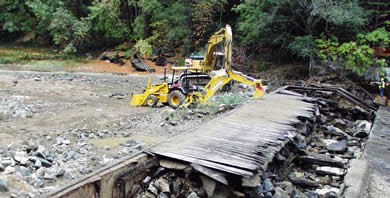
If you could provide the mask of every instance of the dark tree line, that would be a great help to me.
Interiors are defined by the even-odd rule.
[[[390,2],[385,0],[246,0],[242,1],[238,0],[0,0],[0,35],[3,40],[11,41],[22,38],[29,41],[42,42],[62,48],[67,53],[73,53],[85,50],[95,49],[117,45],[124,42],[136,45],[147,53],[154,49],[174,49],[184,54],[204,48],[208,38],[214,31],[228,23],[233,26],[236,44],[251,52],[264,47],[287,50],[292,55],[305,58],[310,57],[318,52],[318,43],[315,39],[323,39],[336,38],[339,43],[357,40],[359,35],[382,27],[381,35],[388,36]]]

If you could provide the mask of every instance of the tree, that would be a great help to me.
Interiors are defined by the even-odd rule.
[[[1,10],[0,19],[0,24],[1,28],[0,31],[11,32],[9,33],[22,32],[29,32],[33,30],[34,26],[35,20],[30,11],[29,7],[26,5],[24,0],[0,0],[0,12]]]
[[[95,0],[92,6],[89,7],[90,13],[88,16],[88,20],[93,24],[94,24],[92,28],[95,33],[99,33],[104,35],[104,38],[114,40],[120,40],[126,38],[129,34],[129,29],[124,21],[120,18],[121,12],[120,8],[121,4],[121,0]]]
[[[367,21],[364,9],[359,6],[358,1],[354,0],[298,0],[294,1],[286,0],[278,0],[274,1],[268,0],[249,0],[240,4],[234,9],[239,15],[239,28],[240,36],[244,45],[250,45],[255,46],[261,43],[276,45],[283,47],[287,47],[298,36],[304,36],[308,35],[314,37],[318,36],[323,32],[327,32],[331,29],[335,29],[341,27],[346,29],[342,32],[343,34],[350,31],[356,32],[362,28]],[[339,32],[331,32],[337,35]]]
[[[345,69],[350,70],[355,73],[361,76],[363,74],[373,65],[378,65],[382,67],[386,67],[386,62],[384,59],[380,59],[374,58],[374,51],[372,47],[380,45],[382,47],[389,47],[390,35],[384,28],[380,28],[368,33],[358,35],[356,40],[341,43],[334,37],[328,38],[324,37],[316,40],[317,44],[319,48],[318,55],[325,62],[331,64],[335,62],[340,62],[345,65]]]

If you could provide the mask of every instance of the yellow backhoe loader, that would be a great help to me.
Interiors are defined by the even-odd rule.
[[[214,34],[209,40],[207,52],[203,60],[193,60],[190,65],[183,67],[173,67],[173,74],[171,83],[166,82],[152,86],[150,79],[144,93],[142,94],[134,95],[130,103],[133,106],[154,106],[159,102],[166,104],[174,108],[181,107],[179,106],[187,107],[192,104],[197,103],[205,103],[219,90],[232,81],[237,81],[248,85],[255,88],[254,98],[259,98],[263,96],[265,91],[260,80],[253,79],[239,72],[233,71],[231,67],[232,37],[232,32],[230,26],[226,25],[227,26]],[[200,84],[200,80],[206,73],[209,77],[205,86]],[[223,42],[223,57],[219,56],[222,52],[217,52],[217,47]],[[177,81],[174,80],[176,71],[183,71],[183,73]]]
[[[193,84],[187,84],[189,83],[182,84],[174,80],[170,83],[165,82],[160,84],[154,85],[151,84],[151,80],[149,79],[147,87],[143,94],[134,95],[130,103],[133,106],[148,106],[152,107],[156,106],[158,102],[175,108],[180,107],[187,107],[192,104],[199,104],[206,103],[213,95],[227,84],[233,81],[236,81],[252,87],[255,89],[253,97],[254,99],[260,98],[264,95],[265,91],[260,80],[254,79],[239,72],[231,70],[222,69],[211,72],[212,77],[208,84],[203,88]]]

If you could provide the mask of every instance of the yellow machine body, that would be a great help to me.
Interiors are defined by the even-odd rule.
[[[255,88],[253,98],[258,99],[263,97],[265,93],[261,80],[254,79],[249,77],[245,75],[240,72],[232,71],[234,70],[228,70],[222,69],[217,71],[214,71],[214,75],[210,81],[206,86],[201,92],[192,92],[187,95],[186,103],[182,106],[187,107],[192,104],[203,104],[207,102],[215,93],[227,84],[232,81],[236,81],[247,85]]]
[[[171,91],[168,83],[164,83],[156,85],[151,85],[150,78],[147,87],[143,94],[134,95],[130,104],[134,106],[155,106],[157,102],[167,103],[174,108],[180,107],[187,107],[192,104],[206,103],[217,91],[232,81],[237,81],[255,88],[255,92],[253,98],[260,98],[264,95],[265,91],[260,80],[254,79],[231,69],[232,43],[232,31],[230,26],[226,24],[226,27],[222,28],[212,36],[210,38],[208,42],[208,48],[203,60],[193,60],[189,66],[179,67],[172,67],[173,71],[183,70],[199,72],[207,74],[212,78],[203,89],[199,91],[186,91],[182,92],[172,89]],[[223,58],[219,59],[222,52],[217,52],[218,47],[223,43]]]
[[[231,65],[232,43],[232,31],[231,26],[227,25],[223,28],[222,28],[213,35],[212,35],[208,41],[208,46],[203,60],[193,60],[191,66],[191,71],[196,72],[206,73],[223,68],[226,69],[230,69]],[[217,58],[218,54],[217,49],[222,43],[224,50],[223,54],[224,58],[221,64],[221,68],[216,68],[218,67]]]

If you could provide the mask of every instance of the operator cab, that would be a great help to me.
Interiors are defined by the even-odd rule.
[[[185,59],[185,67],[192,67],[193,65],[193,61],[196,60],[200,61],[204,60],[204,56],[200,55],[191,55],[190,57]]]

